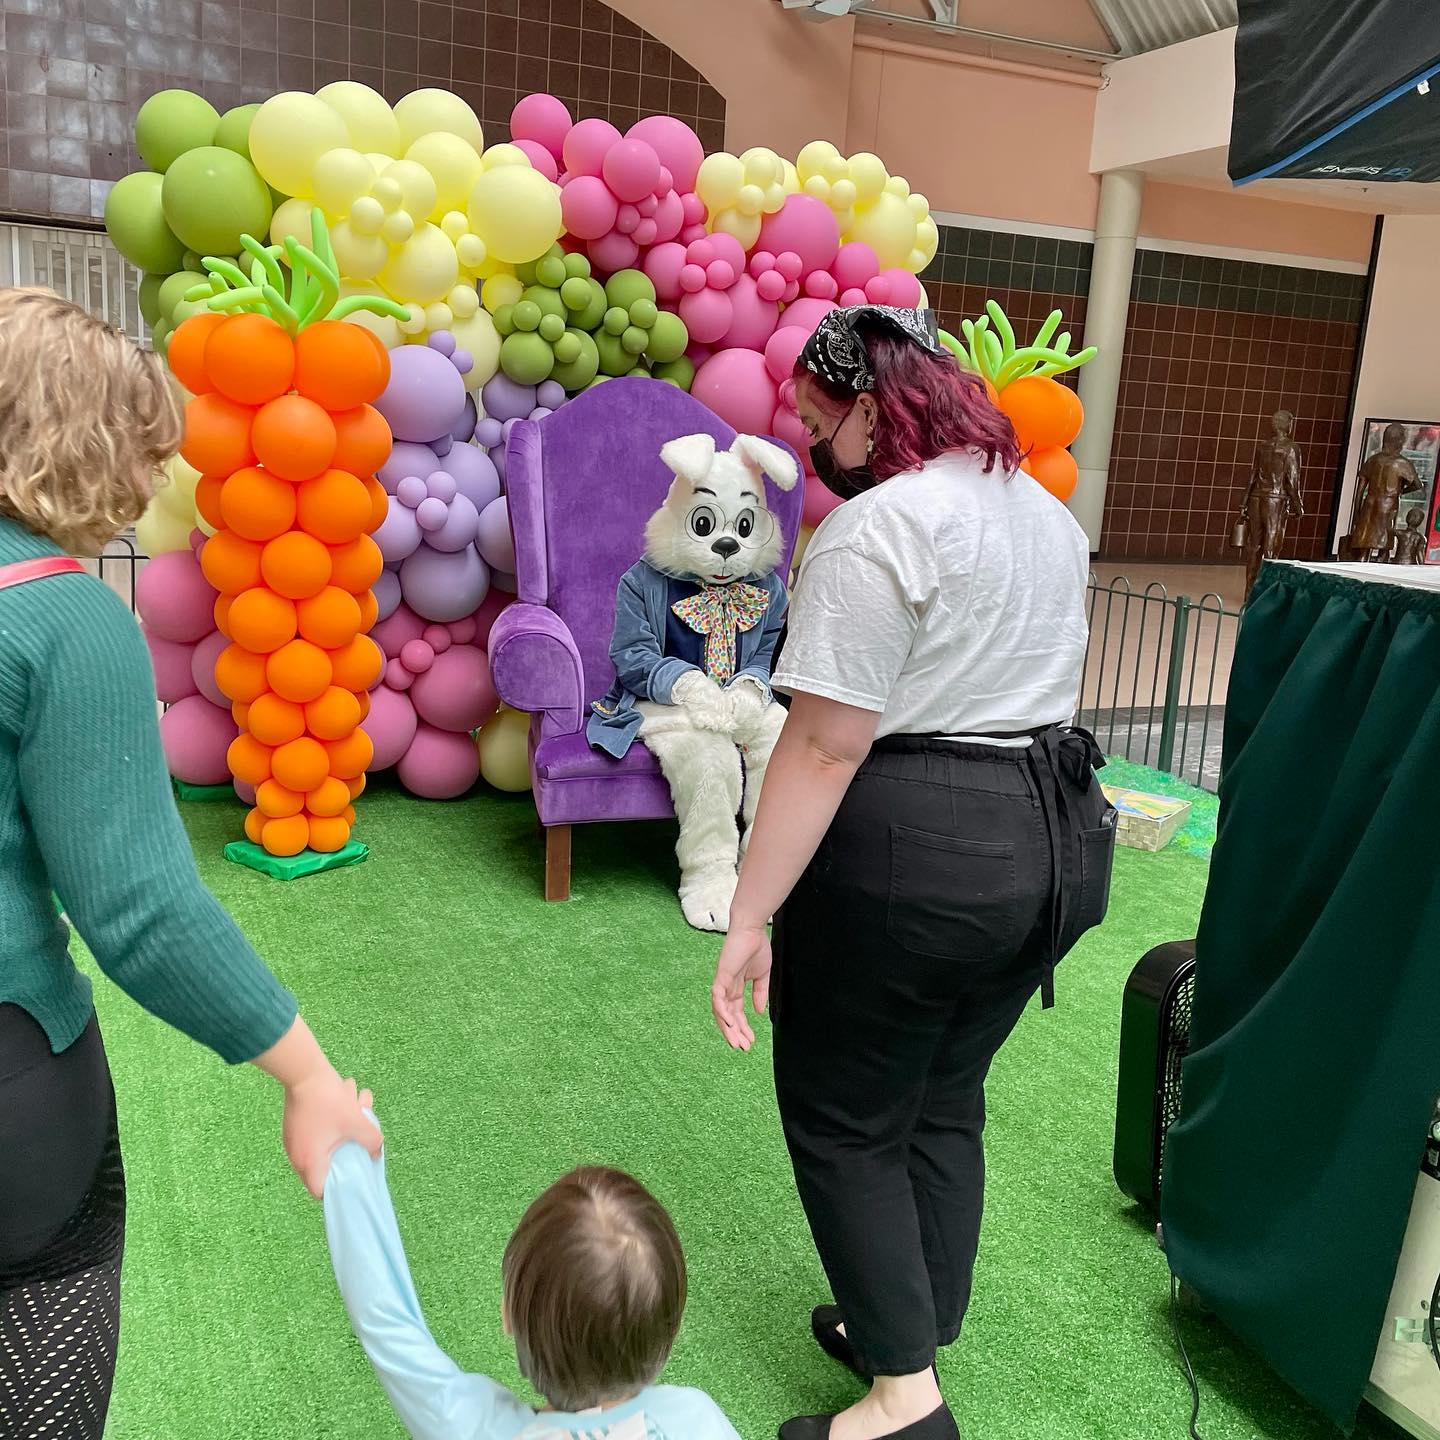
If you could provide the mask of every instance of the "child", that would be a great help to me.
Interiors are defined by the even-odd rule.
[[[556,1182],[529,1207],[506,1248],[502,1265],[504,1326],[515,1342],[520,1370],[551,1407],[537,1412],[493,1380],[462,1372],[429,1335],[413,1285],[384,1178],[384,1164],[352,1141],[336,1151],[324,1191],[325,1222],[336,1278],[353,1326],[400,1418],[414,1440],[739,1440],[735,1431],[714,1401],[700,1391],[655,1385],[678,1332],[686,1295],[686,1271],[682,1248],[667,1212],[639,1182],[618,1171],[596,1167],[579,1168]]]

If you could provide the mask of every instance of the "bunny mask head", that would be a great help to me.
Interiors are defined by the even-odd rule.
[[[778,563],[784,545],[780,527],[767,506],[763,476],[768,475],[781,490],[791,490],[799,479],[795,458],[774,443],[751,435],[738,435],[728,451],[717,452],[712,436],[699,434],[671,440],[661,448],[660,458],[676,476],[663,506],[651,517],[646,530],[646,559],[663,573],[680,578],[690,577],[708,585],[724,585],[769,574]]]

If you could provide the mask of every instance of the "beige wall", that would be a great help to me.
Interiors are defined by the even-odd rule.
[[[1340,536],[1348,532],[1365,419],[1377,418],[1429,421],[1440,419],[1440,386],[1434,356],[1434,336],[1440,332],[1440,271],[1435,260],[1440,251],[1440,216],[1389,216],[1385,220],[1357,386],[1354,423],[1346,458],[1346,480],[1338,508]]]

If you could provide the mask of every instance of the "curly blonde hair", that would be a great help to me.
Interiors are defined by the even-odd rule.
[[[142,350],[116,330],[47,289],[30,287],[0,290],[0,513],[53,540],[72,554],[95,554],[126,525],[139,518],[154,492],[160,467],[178,448],[182,434],[181,410],[161,359]]]

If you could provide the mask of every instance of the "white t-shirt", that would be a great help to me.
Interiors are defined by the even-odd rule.
[[[876,734],[1002,735],[1067,721],[1074,713],[1087,643],[1085,601],[1089,556],[1086,535],[1064,506],[1026,474],[984,473],[981,459],[971,452],[950,452],[911,472],[893,477],[835,510],[818,528],[807,549],[789,614],[789,630],[773,685],[784,692],[812,694],[882,714]]]

